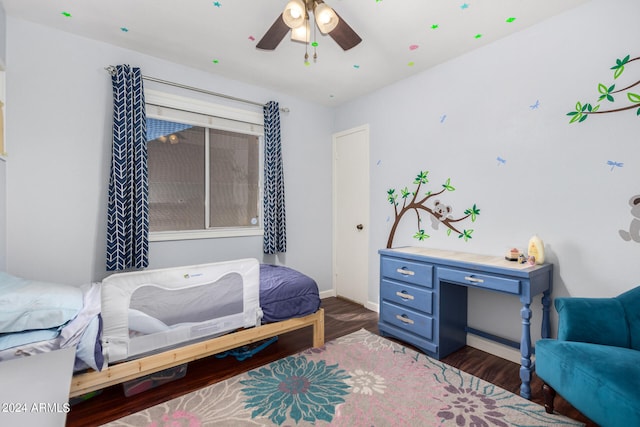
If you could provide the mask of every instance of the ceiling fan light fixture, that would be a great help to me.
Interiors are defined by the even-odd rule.
[[[283,20],[288,27],[292,29],[297,28],[304,24],[306,13],[306,6],[302,0],[290,0],[286,6],[282,16]]]
[[[311,33],[309,21],[308,19],[305,19],[303,24],[296,28],[291,29],[291,39],[299,42],[308,43],[310,39]]]
[[[338,16],[332,8],[328,6],[324,3],[317,3],[316,1],[314,8],[314,14],[316,23],[318,27],[323,34],[327,34],[334,30],[338,24],[339,20]]]
[[[362,38],[330,7],[325,4],[323,0],[289,0],[286,8],[276,19],[256,45],[256,49],[267,50],[274,50],[290,31],[303,25],[304,32],[313,30],[313,46],[317,48],[316,35],[316,26],[322,34],[327,34],[345,51],[350,50],[361,42]],[[304,36],[292,36],[295,40],[300,39]],[[310,39],[308,36],[305,44],[309,44]],[[310,15],[314,15],[312,22]]]

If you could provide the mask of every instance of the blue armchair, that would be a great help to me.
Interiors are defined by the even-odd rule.
[[[588,418],[604,427],[640,425],[640,286],[613,298],[557,298],[554,304],[559,316],[558,339],[542,339],[536,343],[536,373],[544,382],[543,390],[546,412],[553,413],[556,392]]]

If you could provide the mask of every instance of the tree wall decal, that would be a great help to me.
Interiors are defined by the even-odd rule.
[[[407,186],[398,192],[394,189],[387,190],[387,200],[394,206],[395,218],[387,243],[387,248],[391,248],[396,230],[403,216],[407,213],[413,211],[417,217],[417,231],[413,237],[421,242],[430,237],[424,230],[421,213],[427,213],[430,217],[432,227],[438,231],[440,223],[447,228],[447,236],[457,232],[458,237],[467,241],[472,238],[473,229],[459,229],[458,223],[470,218],[474,223],[481,211],[475,204],[464,211],[464,216],[457,218],[451,217],[452,208],[435,199],[432,207],[427,206],[427,202],[431,199],[442,194],[447,191],[455,191],[450,178],[442,185],[442,189],[434,193],[429,191],[420,196],[421,185],[428,183],[428,171],[420,171],[413,182],[417,186],[415,191],[410,192]],[[402,207],[397,198],[402,199]]]
[[[598,91],[600,95],[595,106],[590,103],[586,103],[576,102],[575,110],[566,114],[571,117],[570,123],[580,123],[586,120],[588,116],[595,114],[612,113],[630,110],[637,108],[636,115],[640,118],[640,94],[629,91],[634,87],[640,85],[640,79],[634,83],[622,88],[616,89],[616,84],[607,85],[600,83],[598,85]],[[605,100],[610,103],[615,102],[615,96],[621,94],[626,94],[626,98],[632,104],[621,107],[607,110],[600,110],[601,105],[600,102]],[[639,61],[640,57],[631,58],[628,54],[625,58],[616,60],[616,64],[610,69],[614,71],[614,81],[622,75],[625,70],[625,66],[634,61]]]

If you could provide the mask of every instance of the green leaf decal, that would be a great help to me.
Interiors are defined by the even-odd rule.
[[[396,204],[397,194],[395,194],[395,189],[389,189],[387,192],[387,200],[388,200],[390,204]]]
[[[621,59],[616,59],[616,65],[615,65],[610,69],[615,70],[614,75],[614,79],[616,79],[621,75],[624,70],[624,65],[628,63],[630,59],[630,55],[627,55],[624,59],[620,60]]]
[[[589,103],[585,103],[577,102],[575,106],[575,110],[566,114],[570,119],[569,123],[580,123],[586,120],[588,116],[595,112],[604,113],[611,113],[625,111],[633,109],[640,103],[640,94],[636,93],[630,93],[629,90],[633,87],[637,86],[640,81],[624,88],[616,90],[616,83],[608,85],[601,83],[597,84],[598,97],[595,106]],[[625,69],[626,64],[633,61],[640,60],[640,57],[631,58],[631,55],[626,55],[624,58],[615,60],[615,65],[609,68],[614,71],[614,80],[621,76]],[[617,108],[606,107],[600,110],[601,102],[606,100],[607,102],[614,103],[616,100],[614,95],[618,93],[626,94],[627,98],[633,104]]]
[[[476,222],[475,221],[480,213],[480,209],[478,209],[475,203],[472,208],[466,210],[463,212],[467,215],[470,215],[472,222]]]
[[[462,231],[464,232],[457,237],[462,238],[466,241],[467,241],[472,238],[471,234],[473,233],[473,230],[464,230]]]
[[[640,95],[638,94],[632,93],[628,93],[627,96],[630,102],[636,103],[640,103]]]
[[[583,114],[581,112],[580,114],[576,113],[576,115],[574,115],[570,121],[570,123],[573,123],[579,121],[583,116]]]
[[[622,74],[624,70],[624,66],[619,66],[621,67],[616,68],[614,74],[614,79],[616,79]]]
[[[441,185],[448,191],[454,191],[455,189],[456,188],[452,186],[450,182],[451,180],[452,179],[448,178],[445,184]]]
[[[424,241],[425,239],[430,237],[429,235],[425,234],[424,229],[422,229],[420,230],[412,237],[420,241]]]
[[[427,176],[428,172],[429,171],[420,171],[420,172],[416,177],[414,181],[414,184],[424,184],[428,182]]]

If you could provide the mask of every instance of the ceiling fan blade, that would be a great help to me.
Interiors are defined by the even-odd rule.
[[[329,34],[344,51],[348,50],[354,47],[359,44],[362,40],[358,34],[345,22],[343,18],[338,15],[339,20],[338,24],[334,30],[329,33]]]
[[[274,50],[285,36],[290,29],[285,23],[283,19],[283,14],[281,14],[275,21],[256,46],[258,49],[269,50]]]

